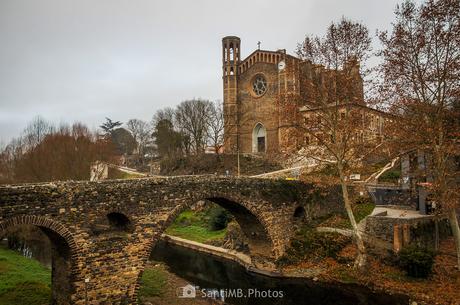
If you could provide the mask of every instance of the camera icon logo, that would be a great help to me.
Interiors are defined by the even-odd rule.
[[[192,285],[188,284],[188,285],[181,287],[178,288],[176,292],[177,292],[178,299],[179,298],[195,298],[196,296],[196,287]]]

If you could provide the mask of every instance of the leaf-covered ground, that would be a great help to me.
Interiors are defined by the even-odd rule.
[[[309,270],[320,270],[320,273],[316,274],[317,278],[324,281],[337,281],[345,283],[357,283],[392,293],[399,293],[408,295],[419,304],[460,305],[460,272],[456,268],[456,258],[455,254],[454,243],[452,239],[448,239],[441,242],[439,254],[435,257],[435,264],[433,268],[433,273],[428,279],[417,279],[406,276],[405,272],[397,267],[386,264],[381,261],[369,257],[369,264],[366,272],[359,272],[353,268],[353,263],[356,253],[356,249],[352,243],[344,247],[336,259],[328,257],[320,261],[307,259],[285,268],[286,273],[298,274],[301,272],[308,274]]]

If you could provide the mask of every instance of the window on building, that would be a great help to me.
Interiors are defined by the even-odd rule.
[[[256,76],[253,81],[252,88],[253,86],[253,91],[256,96],[261,96],[266,92],[267,88],[267,82],[264,76],[262,75],[256,75]]]

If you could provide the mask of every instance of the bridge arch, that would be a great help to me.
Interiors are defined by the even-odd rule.
[[[162,232],[171,225],[181,212],[191,207],[194,203],[205,200],[209,201],[218,205],[230,212],[235,218],[248,241],[250,254],[252,256],[276,257],[274,249],[276,244],[275,239],[270,229],[270,225],[265,217],[259,211],[255,210],[253,205],[247,199],[239,196],[210,192],[211,193],[200,194],[192,197],[172,210],[162,227]]]
[[[73,235],[64,225],[57,221],[41,216],[34,216],[24,215],[10,218],[0,222],[0,238],[8,234],[8,230],[18,226],[30,225],[38,228],[51,240],[52,254],[52,304],[71,304],[71,296],[75,293],[76,287],[73,286],[79,275],[76,267],[80,254],[80,249]]]

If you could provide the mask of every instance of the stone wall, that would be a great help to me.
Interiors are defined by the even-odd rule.
[[[253,153],[252,137],[253,131],[257,123],[261,123],[265,128],[267,133],[266,138],[266,148],[267,152],[278,150],[278,120],[279,120],[277,103],[278,101],[278,75],[276,63],[265,63],[261,62],[255,64],[243,74],[239,76],[238,87],[238,99],[240,107],[240,139],[241,151],[247,153]],[[267,81],[267,91],[263,96],[257,97],[252,93],[252,83],[255,76],[263,75]]]
[[[370,246],[374,251],[376,255],[385,256],[390,253],[397,252],[407,245],[415,244],[419,246],[434,249],[436,248],[436,220],[434,216],[430,216],[415,218],[398,218],[382,216],[368,216],[366,219],[366,226],[365,231],[370,241]],[[439,233],[438,238],[441,239],[451,234],[447,219],[439,219],[437,224]],[[386,242],[387,252],[380,249],[374,249],[374,245],[378,245]]]

